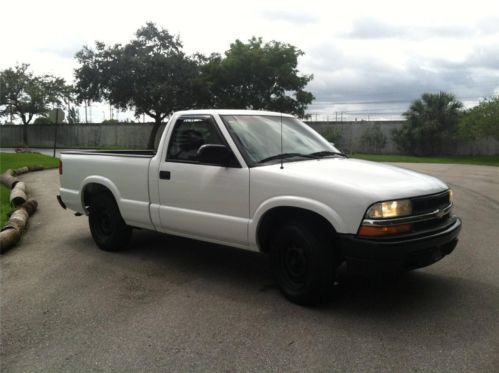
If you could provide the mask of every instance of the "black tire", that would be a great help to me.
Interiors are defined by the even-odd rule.
[[[113,196],[109,193],[101,192],[93,196],[90,203],[89,218],[89,226],[93,238],[99,248],[106,251],[120,251],[126,249],[131,237],[132,228],[126,224],[121,216],[119,209]]]
[[[325,301],[332,290],[337,264],[335,258],[333,238],[329,232],[314,226],[300,222],[291,222],[281,227],[271,240],[270,253],[273,274],[280,289],[286,298],[295,303],[303,305],[313,305]]]

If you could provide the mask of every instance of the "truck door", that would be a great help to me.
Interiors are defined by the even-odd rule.
[[[198,162],[197,153],[202,144],[219,144],[228,145],[213,117],[207,115],[181,116],[174,124],[167,146],[166,155],[160,162],[159,189],[161,231],[181,235],[244,247],[248,245],[247,231],[249,216],[249,169],[239,163],[235,157],[232,166],[226,167]]]

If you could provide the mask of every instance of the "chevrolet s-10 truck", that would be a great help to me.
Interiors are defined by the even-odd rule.
[[[270,256],[272,270],[280,290],[291,301],[302,304],[310,304],[322,300],[333,284],[337,267],[346,260],[348,266],[379,267],[406,270],[427,266],[441,259],[455,248],[461,226],[460,219],[452,215],[452,192],[445,183],[433,177],[393,166],[349,158],[307,125],[290,115],[272,112],[244,110],[189,110],[173,114],[162,135],[157,151],[70,151],[61,153],[59,202],[63,207],[88,216],[90,231],[98,247],[108,251],[124,250],[130,240],[133,228],[147,229],[264,253]]]

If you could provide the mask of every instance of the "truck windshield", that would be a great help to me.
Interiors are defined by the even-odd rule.
[[[341,154],[336,148],[320,135],[304,123],[293,117],[282,116],[282,149],[281,145],[281,117],[266,115],[223,115],[222,118],[248,164],[252,166],[273,161],[278,161],[282,158],[288,161],[295,161]]]

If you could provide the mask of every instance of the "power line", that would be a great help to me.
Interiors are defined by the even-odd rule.
[[[360,101],[337,101],[333,100],[329,101],[316,101],[310,104],[310,106],[317,105],[325,104],[340,105],[375,105],[382,104],[399,103],[403,104],[410,103],[418,98],[403,100],[382,100]],[[486,96],[456,96],[457,99],[462,100],[478,100],[483,98]]]

